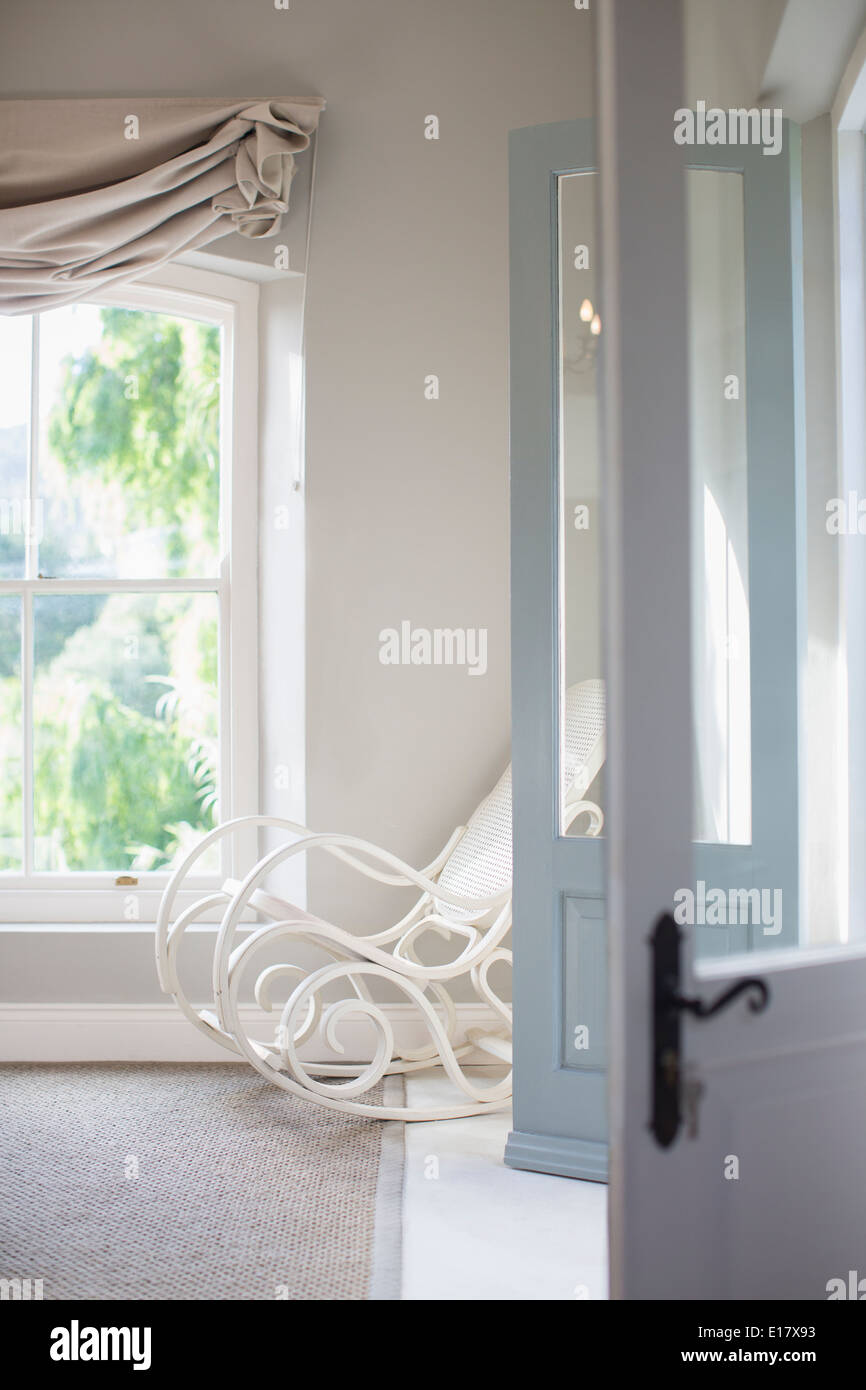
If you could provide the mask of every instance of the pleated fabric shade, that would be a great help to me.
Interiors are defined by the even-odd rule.
[[[105,286],[134,279],[185,251],[194,250],[233,230],[248,238],[274,235],[288,206],[296,155],[308,148],[325,102],[318,98],[231,101],[199,98],[114,98],[86,100],[0,101],[0,314],[31,313],[80,299]]]

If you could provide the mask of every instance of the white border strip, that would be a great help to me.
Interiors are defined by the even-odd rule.
[[[405,1122],[390,1121],[382,1124],[379,1170],[377,1187],[371,1272],[367,1298],[374,1301],[399,1301],[402,1293],[402,1265],[405,1162]],[[391,1107],[405,1106],[406,1102],[404,1077],[396,1075],[384,1078],[383,1105]]]

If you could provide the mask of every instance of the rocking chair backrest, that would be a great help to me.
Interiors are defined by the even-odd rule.
[[[512,771],[510,763],[499,781],[474,812],[465,831],[439,874],[438,883],[451,892],[472,898],[493,895],[509,887],[513,876],[512,843]],[[577,683],[568,689],[566,699],[562,781],[565,800],[578,799],[591,784],[604,762],[605,750],[605,694],[603,681],[594,679]],[[436,911],[457,920],[471,919],[477,913],[437,901]]]

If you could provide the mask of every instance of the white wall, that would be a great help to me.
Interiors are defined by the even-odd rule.
[[[341,41],[320,87],[329,99],[320,145],[308,305],[309,653],[308,691],[309,822],[367,835],[419,864],[428,860],[498,777],[509,757],[507,262],[507,129],[590,113],[591,29],[589,19],[561,0],[460,3],[381,4],[374,7],[385,21],[376,38],[358,24],[352,45]],[[377,633],[405,619],[424,627],[487,627],[489,672],[481,679],[453,669],[382,667]],[[311,880],[313,909],[341,920],[372,921],[373,894],[358,902],[355,883],[317,865]],[[440,117],[440,141],[423,139],[423,117]],[[424,377],[440,376],[440,400],[424,400]],[[358,64],[359,48],[373,60]]]
[[[787,0],[684,0],[685,44],[685,104],[693,107],[700,98],[710,106],[735,107],[755,105],[763,89],[766,67],[787,6]],[[821,0],[822,9],[827,8],[827,0]]]

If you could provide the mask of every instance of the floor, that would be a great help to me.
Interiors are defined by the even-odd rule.
[[[501,1159],[512,1119],[509,1110],[461,1120],[407,1124],[402,1296],[403,1300],[562,1300],[607,1298],[606,1185],[508,1169]],[[406,1096],[410,1104],[436,1103],[453,1093],[443,1072],[408,1079]]]
[[[0,1277],[37,1280],[45,1300],[180,1300],[355,1300],[398,1299],[404,1154],[401,1130],[324,1108],[281,1091],[243,1064],[147,1063],[21,1065],[0,1066],[3,1122],[0,1126]],[[374,1102],[400,1103],[402,1085],[378,1084]]]
[[[97,1126],[92,1136],[77,1124],[74,1138],[89,1154],[67,1177],[74,1180],[70,1199],[48,1164],[45,1201],[31,1214],[46,1251],[61,1229],[64,1239],[53,1263],[68,1270],[72,1289],[79,1287],[82,1269],[94,1277],[93,1232],[103,1239],[98,1269],[115,1259],[111,1297],[154,1298],[149,1265],[123,1259],[131,1213],[139,1217],[138,1239],[150,1238],[154,1207],[154,1185],[176,1161],[193,1186],[183,1203],[188,1240],[198,1249],[214,1217],[215,1204],[199,1181],[196,1153],[213,1156],[215,1139],[202,1140],[184,1157],[192,1119],[213,1126],[220,1110],[206,1088],[240,1096],[228,1114],[240,1124],[250,1112],[248,1092],[255,1097],[253,1136],[264,1173],[257,1185],[250,1180],[249,1162],[224,1118],[216,1123],[225,1152],[217,1167],[225,1174],[241,1152],[247,1206],[218,1219],[223,1236],[232,1223],[247,1233],[236,1245],[236,1282],[217,1286],[210,1272],[206,1297],[273,1297],[270,1288],[283,1285],[273,1272],[261,1285],[262,1270],[284,1269],[286,1249],[311,1226],[297,1223],[297,1203],[279,1227],[280,1201],[292,1192],[283,1154],[279,1190],[273,1189],[273,1144],[283,1150],[287,1097],[235,1066],[200,1069],[174,1104],[149,1099],[146,1082],[166,1088],[186,1069],[162,1065],[138,1068],[131,1080],[128,1067],[72,1067],[84,1114]],[[606,1185],[509,1169],[502,1157],[511,1122],[510,1110],[455,1120],[394,1126],[398,1142],[396,1184],[386,1203],[390,1218],[376,1228],[396,1243],[373,1262],[390,1280],[374,1282],[373,1299],[398,1297],[395,1277],[402,1263],[401,1299],[476,1301],[605,1299],[607,1295]],[[407,1077],[407,1103],[435,1108],[454,1102],[455,1092],[442,1071]],[[49,1152],[57,1106],[41,1105],[42,1122],[22,1118],[26,1137],[7,1136],[25,1162],[36,1131],[45,1125]],[[298,1101],[295,1142],[308,1118],[313,1158],[322,1144],[315,1122],[332,1114]],[[329,1265],[318,1281],[289,1296],[320,1298],[360,1296],[336,1287]],[[258,1251],[250,1269],[250,1237],[261,1227],[280,1253]],[[202,1298],[198,1263],[186,1259],[193,1285],[172,1297]],[[107,1113],[94,1103],[91,1091],[104,1099],[109,1080],[119,1094]],[[106,1221],[117,1208],[124,1225],[108,1239]],[[300,1171],[305,1189],[310,1186],[310,1155],[302,1156]],[[400,1148],[405,1145],[402,1216],[400,1221]],[[472,1068],[485,1082],[501,1074],[498,1068]],[[73,1087],[66,1076],[65,1113],[69,1117]],[[163,1146],[171,1162],[153,1164]],[[402,1227],[402,1261],[397,1252]],[[342,1254],[335,1265],[345,1273]]]

